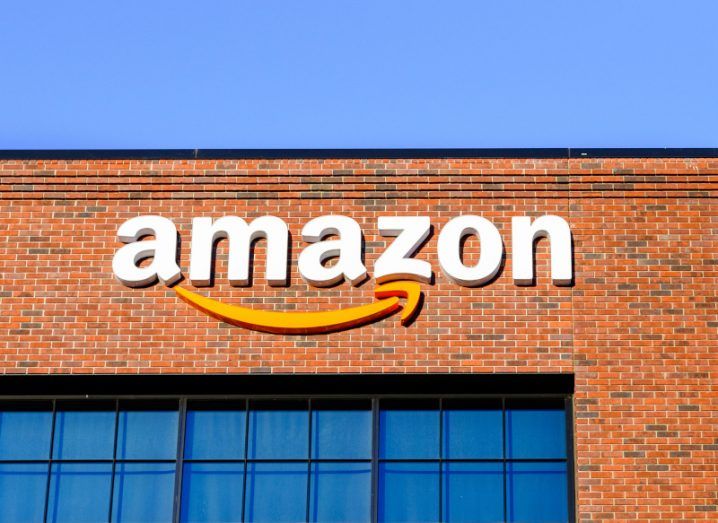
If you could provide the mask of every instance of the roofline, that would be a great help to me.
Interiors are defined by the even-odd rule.
[[[458,159],[462,158],[505,159],[569,159],[592,158],[718,158],[718,148],[388,148],[314,149],[299,148],[295,149],[55,149],[36,149],[0,150],[0,160],[149,160],[172,159],[201,160],[241,159],[252,160],[265,159],[269,160],[282,159]]]

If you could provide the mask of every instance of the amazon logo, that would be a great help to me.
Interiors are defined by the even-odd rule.
[[[416,257],[431,231],[430,218],[420,216],[386,216],[378,218],[377,229],[382,236],[395,238],[374,263],[375,301],[364,305],[330,311],[273,311],[223,303],[176,285],[184,277],[177,261],[178,231],[171,219],[160,216],[137,216],[126,221],[118,229],[118,239],[125,244],[115,252],[112,264],[115,277],[127,287],[144,287],[160,281],[173,289],[180,299],[204,313],[226,323],[253,330],[281,334],[304,334],[332,332],[351,328],[382,319],[401,310],[401,323],[406,326],[417,313],[422,295],[420,283],[430,284],[434,275],[431,262]],[[289,230],[285,222],[276,216],[261,216],[248,223],[237,215],[217,218],[196,217],[192,224],[189,281],[196,288],[208,287],[212,282],[214,248],[217,241],[228,240],[228,278],[231,286],[242,287],[250,285],[251,246],[255,241],[264,240],[266,244],[265,276],[270,286],[287,286]],[[315,218],[306,223],[301,232],[302,240],[308,244],[300,253],[297,264],[301,277],[314,287],[327,287],[345,281],[357,286],[369,277],[363,258],[362,230],[354,219],[340,215],[328,215]],[[476,287],[490,283],[499,272],[504,254],[504,244],[500,232],[492,222],[481,216],[463,215],[454,218],[444,225],[438,236],[437,255],[442,273],[455,284],[467,287]],[[551,244],[551,277],[554,285],[571,285],[573,278],[571,231],[567,222],[559,216],[545,215],[533,220],[526,216],[512,217],[512,277],[516,285],[531,285],[534,280],[534,250],[537,239],[548,238]],[[462,254],[463,241],[470,236],[478,237],[481,247],[480,257],[474,265],[464,265]]]

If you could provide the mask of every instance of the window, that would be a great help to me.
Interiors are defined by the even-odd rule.
[[[567,426],[569,403],[567,397],[459,396],[438,397],[245,397],[237,398],[185,397],[150,399],[0,401],[0,522],[48,521],[180,522],[345,521],[550,522],[571,521],[570,431]]]

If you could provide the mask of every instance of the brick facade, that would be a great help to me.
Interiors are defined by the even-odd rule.
[[[718,518],[718,163],[718,159],[506,159],[402,160],[163,160],[159,161],[7,160],[0,162],[0,373],[52,373],[575,373],[576,509],[580,520],[714,520]],[[377,235],[376,218],[382,215],[430,215],[435,231],[418,256],[433,263],[435,282],[424,287],[425,301],[417,320],[405,329],[395,315],[365,327],[327,335],[289,336],[255,333],[220,323],[187,306],[161,283],[141,290],[124,287],[114,279],[111,267],[119,224],[140,214],[158,214],[174,220],[181,234],[181,265],[187,277],[192,217],[234,215],[251,219],[269,213],[286,220],[292,234],[290,286],[270,288],[264,279],[263,245],[256,246],[253,286],[235,289],[226,282],[226,252],[220,243],[214,287],[199,292],[233,303],[284,310],[320,310],[372,301],[373,279],[354,289],[347,283],[328,289],[311,288],[295,269],[302,225],[312,217],[340,213],[357,219],[365,234],[367,267],[371,276],[374,261],[389,240]],[[492,220],[502,233],[506,251],[505,265],[495,281],[472,290],[452,283],[441,273],[436,254],[436,235],[451,217],[473,213]],[[517,288],[512,280],[511,216],[557,214],[570,222],[574,241],[574,286],[557,288],[550,281],[547,240],[538,242],[535,286]],[[478,241],[466,242],[464,258],[469,265],[479,254]]]

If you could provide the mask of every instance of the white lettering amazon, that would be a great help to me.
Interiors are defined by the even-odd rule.
[[[212,280],[215,244],[219,241],[228,240],[228,280],[232,286],[250,286],[251,247],[254,242],[262,240],[266,243],[265,279],[274,286],[287,284],[289,230],[285,222],[276,216],[261,216],[250,222],[235,216],[225,216],[217,218],[200,217],[193,219],[189,277],[194,286],[208,286]],[[298,269],[301,277],[315,287],[327,287],[345,280],[356,286],[368,277],[363,258],[363,236],[361,228],[353,218],[339,215],[327,215],[311,219],[301,230],[302,239],[309,244],[298,255]],[[118,230],[118,239],[126,244],[117,251],[112,262],[115,277],[127,287],[149,286],[158,280],[169,287],[183,276],[177,260],[178,230],[170,219],[159,216],[137,216],[123,223]],[[444,275],[454,283],[467,287],[483,286],[493,280],[501,269],[504,247],[500,232],[492,222],[480,216],[464,215],[454,218],[444,225],[438,236],[437,252],[439,265]],[[551,276],[554,285],[570,285],[573,279],[571,230],[567,222],[561,217],[546,214],[533,220],[526,216],[514,217],[512,221],[513,278],[515,285],[531,285],[535,278],[533,261],[536,241],[544,237],[550,242]],[[430,218],[422,216],[383,216],[378,218],[377,228],[381,236],[395,238],[379,256],[374,265],[374,275],[378,283],[400,280],[431,281],[433,275],[431,262],[417,257],[431,233]],[[463,239],[471,235],[480,241],[480,257],[472,267],[464,264],[462,253]],[[141,265],[142,260],[152,261]]]

